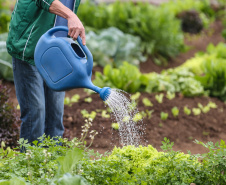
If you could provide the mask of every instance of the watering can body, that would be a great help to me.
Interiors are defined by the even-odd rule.
[[[56,91],[62,91],[69,90],[75,88],[87,88],[99,93],[101,98],[105,101],[110,93],[110,88],[106,87],[102,89],[96,86],[94,86],[91,80],[93,64],[93,57],[91,53],[86,46],[83,45],[80,36],[77,40],[78,44],[75,43],[72,39],[64,37],[55,37],[54,33],[58,31],[63,31],[68,32],[68,28],[64,26],[59,26],[51,29],[46,32],[39,40],[36,46],[34,56],[35,64],[39,72],[45,81],[48,87]]]

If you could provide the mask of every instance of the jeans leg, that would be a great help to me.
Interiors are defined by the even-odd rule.
[[[16,91],[16,95],[20,106],[22,125],[21,123],[20,135],[20,139],[21,138],[27,139],[29,143],[35,140],[44,134],[45,127],[44,122],[45,124],[45,108],[44,87],[44,83],[42,78],[38,72],[36,67],[26,63],[26,62],[13,58],[13,64],[14,82]]]
[[[63,120],[64,106],[64,102],[65,92],[58,92],[51,90],[45,83],[45,102],[46,108],[45,127],[45,131],[46,135],[51,137],[60,136],[62,137],[64,132]]]

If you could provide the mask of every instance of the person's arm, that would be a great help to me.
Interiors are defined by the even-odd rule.
[[[58,0],[54,0],[51,4],[49,8],[49,12],[60,16],[68,20],[68,28],[69,30],[68,35],[74,39],[75,41],[79,35],[81,35],[80,36],[82,40],[83,45],[87,44],[86,43],[85,36],[85,30],[83,25],[75,13],[70,10],[70,9],[65,6]]]

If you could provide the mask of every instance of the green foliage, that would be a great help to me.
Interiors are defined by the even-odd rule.
[[[226,58],[226,48],[225,43],[222,43],[222,42],[214,46],[213,44],[209,44],[206,49],[206,52],[199,52],[194,55],[196,56],[188,60],[176,69],[181,70],[184,68],[188,68],[189,70],[197,75],[202,75],[206,72],[205,71],[203,67],[203,63],[204,65],[206,61],[210,61],[210,60],[217,63],[219,59],[221,60],[225,60]]]
[[[158,94],[157,95],[156,93],[155,98],[157,101],[157,102],[161,104],[163,101],[164,94],[162,93]]]
[[[147,98],[143,98],[142,101],[145,106],[153,106],[152,102]]]
[[[204,166],[208,173],[207,174],[207,180],[206,178],[203,182],[203,184],[212,184],[225,184],[226,182],[225,172],[226,170],[226,163],[225,159],[226,153],[226,148],[225,141],[221,140],[220,144],[219,142],[213,144],[213,142],[209,142],[205,144],[203,142],[195,140],[197,141],[194,142],[203,146],[209,150],[209,152],[202,155],[201,156],[202,162]]]
[[[206,60],[204,64],[203,63],[204,73],[206,75],[202,76],[197,76],[196,79],[199,80],[206,90],[208,90],[210,95],[218,98],[224,101],[226,100],[226,65],[225,67],[226,58],[224,59],[218,59],[214,61],[212,60]]]
[[[190,115],[191,113],[191,109],[189,109],[186,105],[184,108],[184,112],[186,115]]]
[[[91,103],[92,102],[92,98],[90,97],[86,98],[83,100],[88,103]]]
[[[140,79],[141,75],[140,71],[134,66],[126,62],[125,62],[117,69],[118,68],[113,68],[109,65],[105,66],[104,70],[104,74],[99,73],[101,72],[96,72],[95,76],[95,80],[93,82],[95,85],[101,87],[108,86],[112,88],[116,88],[124,90],[128,92],[133,93],[139,90],[141,83]]]
[[[15,147],[17,144],[17,143],[19,132],[17,124],[17,119],[15,114],[15,110],[12,103],[9,102],[9,90],[7,90],[7,87],[3,86],[0,80],[0,144],[3,140],[7,146]]]
[[[112,123],[112,128],[116,130],[118,130],[120,126],[119,123]]]
[[[171,100],[175,98],[175,93],[171,93],[170,91],[167,91],[166,99],[167,97],[170,101]]]
[[[96,72],[95,77],[94,83],[96,86],[103,87],[108,86],[112,88],[116,88],[124,90],[130,93],[133,93],[138,91],[142,92],[143,91],[150,93],[155,92],[170,91],[173,98],[175,92],[180,92],[186,96],[194,96],[203,95],[207,94],[200,82],[195,79],[195,75],[186,68],[178,69],[171,69],[164,71],[160,74],[155,73],[143,74],[134,66],[124,61],[123,65],[118,68],[113,68],[108,64],[104,69],[104,74],[99,73],[101,72]],[[169,98],[169,93],[168,96]]]
[[[87,1],[81,5],[79,9],[78,15],[85,26],[91,27],[95,29],[101,29],[109,27],[116,27],[125,33],[128,33],[137,36],[139,36],[144,43],[144,47],[149,54],[158,55],[165,57],[172,57],[178,54],[183,48],[183,35],[180,29],[180,23],[171,12],[170,10],[161,7],[156,7],[147,3],[139,3],[135,5],[131,2],[123,2],[117,1],[109,5],[102,4],[96,5],[91,1]],[[94,12],[92,19],[90,19],[90,12]]]
[[[203,87],[200,82],[195,79],[195,75],[187,69],[183,68],[184,69],[171,69],[164,71],[160,74],[155,73],[151,73],[142,76],[143,83],[145,88],[145,91],[149,93],[155,92],[170,91],[171,93],[176,92],[181,92],[183,95],[188,96],[197,96],[206,94]]]
[[[192,111],[195,116],[197,116],[201,114],[201,109],[199,108],[192,108]]]
[[[86,34],[87,46],[91,52],[92,54],[93,52],[94,61],[102,67],[108,64],[117,67],[121,65],[123,61],[128,60],[126,61],[130,61],[130,63],[135,65],[139,65],[140,62],[144,62],[147,58],[142,55],[143,49],[141,46],[141,42],[140,38],[129,34],[125,34],[117,28],[112,27],[99,31],[98,30],[98,35],[91,31]]]
[[[163,121],[167,119],[168,117],[168,113],[162,112],[160,114],[161,120],[163,120]]]
[[[159,184],[188,184],[198,181],[201,176],[205,178],[205,171],[203,171],[202,164],[198,162],[197,158],[190,155],[172,151],[173,144],[165,138],[162,148],[168,152],[165,153],[159,152],[154,148],[150,145],[146,147],[138,146],[140,147],[128,146],[121,148],[114,148],[111,155],[91,162],[89,161],[84,161],[81,167],[82,172],[83,171],[82,175],[90,182],[95,185],[100,184],[120,184],[124,185],[133,184],[148,184],[152,185]]]
[[[87,110],[83,109],[82,111],[81,109],[81,113],[84,119],[85,118],[92,118],[90,119],[94,120],[96,116],[96,112],[95,111],[91,111],[91,112],[90,114]]]
[[[12,58],[8,53],[6,47],[6,41],[5,43],[8,34],[4,33],[6,34],[0,34],[0,80],[1,78],[11,81],[13,81],[13,77],[12,62]]]
[[[142,116],[140,113],[138,113],[134,115],[133,120],[135,122],[141,121],[143,117]]]
[[[172,113],[174,117],[178,117],[179,113],[179,109],[177,107],[173,107],[171,110]]]

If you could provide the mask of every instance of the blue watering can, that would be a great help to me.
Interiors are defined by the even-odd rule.
[[[75,88],[87,88],[99,93],[102,100],[106,101],[112,90],[108,87],[100,88],[94,85],[91,80],[93,64],[93,57],[91,53],[87,47],[83,45],[80,36],[77,40],[78,44],[75,43],[71,38],[63,37],[55,37],[54,34],[59,31],[63,31],[68,32],[68,28],[64,26],[57,26],[47,31],[39,40],[36,46],[34,56],[35,63],[38,70],[41,75],[45,81],[48,87],[56,91],[62,91],[69,90]]]

